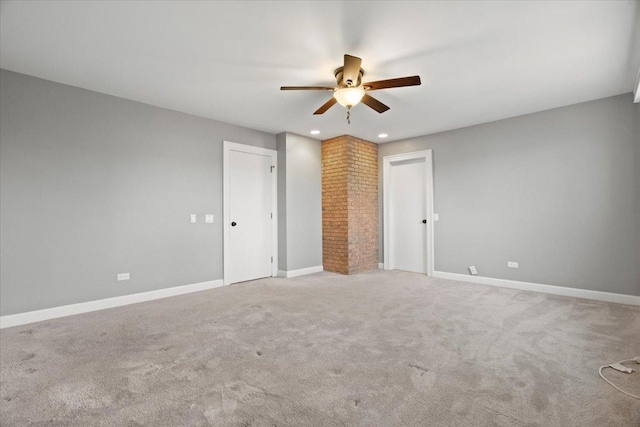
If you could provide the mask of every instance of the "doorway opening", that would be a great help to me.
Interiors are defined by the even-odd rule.
[[[383,157],[383,226],[384,268],[388,270],[394,269],[417,272],[432,276],[434,268],[433,184],[433,172],[432,149]]]
[[[278,255],[277,244],[278,239],[277,222],[277,154],[276,150],[223,141],[223,275],[224,285],[267,277],[277,276]]]

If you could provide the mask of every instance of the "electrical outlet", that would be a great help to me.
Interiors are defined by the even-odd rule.
[[[475,266],[469,266],[469,270],[472,275],[476,275],[478,274],[477,270]]]
[[[130,273],[119,273],[121,274],[117,274],[117,281],[122,281],[131,279],[130,278]]]
[[[205,214],[205,223],[210,223],[208,224],[214,223],[214,215],[212,214]]]
[[[508,262],[508,267],[511,268],[518,268],[519,266],[518,267],[518,262]]]
[[[197,215],[195,214],[190,214],[190,223],[196,223],[197,221]]]

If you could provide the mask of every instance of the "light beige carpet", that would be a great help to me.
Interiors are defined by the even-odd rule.
[[[0,425],[7,426],[368,426],[640,426],[640,401],[624,396],[597,377],[598,366],[640,355],[640,307],[627,306],[427,278],[413,273],[378,271],[352,276],[323,273],[292,279],[266,279],[197,293],[7,329],[0,331]],[[609,376],[636,393],[640,392],[638,377],[608,372]]]

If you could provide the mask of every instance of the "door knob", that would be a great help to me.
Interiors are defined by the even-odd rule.
[[[232,222],[231,225],[232,226],[234,227],[238,224],[236,222]]]
[[[425,220],[424,218],[422,221],[423,224],[426,224],[427,222],[426,218]]]

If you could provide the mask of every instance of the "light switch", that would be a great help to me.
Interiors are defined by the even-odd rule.
[[[433,215],[433,219],[434,223],[435,221],[439,221],[439,214],[435,213]]]
[[[190,214],[190,223],[196,223],[197,221],[197,215],[195,214]]]
[[[205,223],[210,223],[208,224],[214,223],[214,214],[205,214]]]

